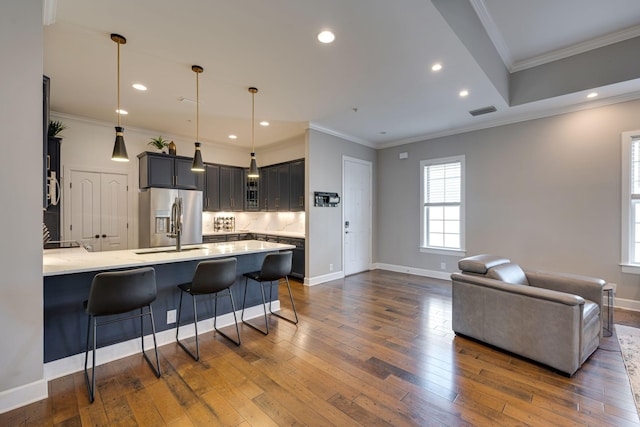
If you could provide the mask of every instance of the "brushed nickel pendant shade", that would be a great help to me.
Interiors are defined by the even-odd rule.
[[[124,129],[121,125],[120,114],[121,116],[120,101],[120,44],[126,44],[126,38],[118,34],[113,33],[110,37],[117,45],[117,126],[115,127],[116,135],[112,156],[112,160],[122,162],[127,162],[129,161],[124,139]]]
[[[255,95],[258,91],[258,89],[254,87],[250,87],[248,90],[252,95],[252,116],[251,120],[252,132],[252,138],[251,136],[252,144],[251,157],[249,170],[247,176],[250,178],[259,178],[259,173],[256,160],[254,143],[255,123],[254,115],[255,109],[254,107],[255,105],[254,101]]]
[[[193,65],[192,69],[196,74],[196,134],[195,151],[192,165],[191,170],[197,172],[204,172],[205,168],[204,167],[202,156],[200,149],[201,144],[199,141],[199,74],[203,72],[203,68],[197,65]]]

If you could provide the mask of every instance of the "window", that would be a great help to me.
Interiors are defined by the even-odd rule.
[[[464,255],[464,156],[453,157],[421,161],[421,194],[422,198],[421,207],[421,251],[425,252]]]
[[[640,274],[640,131],[622,133],[622,234],[621,238],[622,246],[622,258],[621,262],[623,272]]]

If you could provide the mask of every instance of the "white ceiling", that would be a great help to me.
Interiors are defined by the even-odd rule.
[[[259,88],[255,101],[256,120],[270,120],[270,127],[256,126],[256,146],[260,147],[300,135],[308,126],[374,147],[379,147],[544,115],[551,112],[615,101],[622,96],[640,97],[640,78],[600,87],[597,101],[586,101],[586,92],[574,93],[511,107],[431,0],[242,0],[238,1],[204,0],[57,0],[55,23],[44,27],[44,73],[51,78],[51,108],[56,112],[116,123],[116,46],[109,33],[120,33],[129,41],[121,47],[121,106],[131,114],[122,117],[123,125],[195,140],[195,103],[181,100],[196,98],[194,63],[205,69],[200,76],[200,140],[251,147],[251,96],[246,89],[251,85]],[[508,69],[513,71],[605,44],[640,35],[640,0],[469,0]],[[317,32],[330,28],[336,35],[336,42],[325,46],[316,40]],[[498,112],[473,118],[468,111],[494,104]],[[145,83],[150,90],[141,93],[131,88],[133,82]],[[429,69],[437,61],[445,67],[436,74]],[[470,91],[464,100],[457,95],[462,88]],[[227,138],[232,133],[240,137],[234,141]]]

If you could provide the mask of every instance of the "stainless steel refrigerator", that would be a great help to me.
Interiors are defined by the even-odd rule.
[[[176,221],[175,215],[176,211],[174,204],[181,202],[182,211],[181,220],[181,245],[202,244],[202,191],[155,188],[150,188],[140,191],[139,196],[139,247],[144,248],[168,246],[176,245],[175,233]]]

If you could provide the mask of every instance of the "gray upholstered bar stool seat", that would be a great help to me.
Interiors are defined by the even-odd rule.
[[[179,289],[181,290],[176,332],[176,341],[187,353],[197,361],[200,357],[199,348],[198,331],[197,326],[198,320],[196,304],[196,297],[200,295],[205,295],[209,299],[215,299],[213,318],[215,331],[237,345],[241,344],[233,297],[230,287],[235,283],[236,278],[237,258],[218,259],[217,260],[203,261],[197,265],[192,282],[179,285]],[[180,322],[182,313],[182,300],[185,293],[191,295],[193,304],[196,347],[196,352],[195,354],[190,350],[179,339]],[[221,331],[217,327],[217,303],[219,297],[228,297],[231,302],[231,306],[235,324],[237,340],[233,339]],[[217,294],[225,290],[228,292],[220,295]]]
[[[141,326],[142,353],[145,359],[158,378],[161,376],[153,315],[151,304],[156,298],[157,292],[155,276],[155,270],[151,267],[132,270],[99,273],[94,276],[92,283],[88,300],[84,302],[84,307],[89,317],[88,323],[84,370],[90,402],[94,402],[95,380],[95,356],[97,337],[97,327],[116,322],[140,317]],[[144,347],[144,316],[149,316],[153,338],[156,362],[155,366],[149,358]],[[92,378],[89,382],[87,366],[91,335],[92,337]],[[132,314],[110,318],[99,323],[96,318],[133,312],[139,309],[139,313]]]
[[[269,313],[294,324],[298,324],[298,318],[287,275],[291,273],[292,265],[292,251],[283,251],[285,252],[271,253],[266,255],[263,261],[260,271],[245,273],[245,287],[241,319],[246,324],[252,328],[266,335],[269,333],[269,327],[266,310],[266,303],[264,287],[269,285]],[[246,299],[247,288],[249,279],[251,279],[259,284],[262,298],[264,314],[264,318],[266,329],[263,330],[244,320],[244,314]],[[272,290],[273,286],[279,286],[279,279],[285,279],[294,316],[294,318],[288,318],[276,312],[272,312]]]

